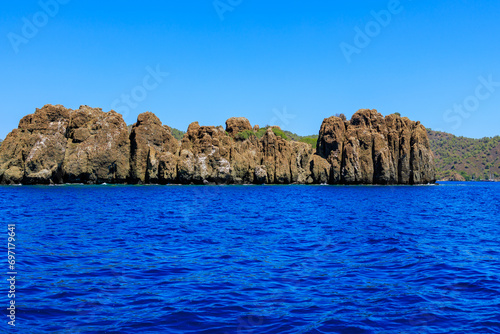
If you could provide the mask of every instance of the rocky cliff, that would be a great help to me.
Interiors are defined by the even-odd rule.
[[[320,130],[316,149],[305,143],[283,139],[279,127],[269,127],[264,132],[244,118],[232,118],[226,121],[226,127],[200,126],[197,122],[191,123],[181,142],[174,138],[169,127],[164,125],[154,114],[149,112],[139,115],[136,123],[129,129],[120,114],[82,106],[77,110],[66,109],[62,106],[47,105],[21,120],[18,128],[10,133],[0,147],[0,184],[120,183],[143,184],[292,184],[422,184],[435,182],[435,170],[426,130],[420,123],[394,115],[384,117],[375,110],[359,110],[350,121],[337,117],[331,117],[324,120]]]

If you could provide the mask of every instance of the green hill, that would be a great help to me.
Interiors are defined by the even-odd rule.
[[[491,177],[496,179],[500,178],[500,136],[489,138],[475,139],[463,137],[458,137],[448,133],[433,131],[428,128],[429,137],[432,150],[434,152],[437,171],[438,180],[453,178],[458,174],[462,176],[465,180],[487,180]]]

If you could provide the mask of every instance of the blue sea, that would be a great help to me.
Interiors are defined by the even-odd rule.
[[[468,183],[444,182],[439,185],[417,186],[122,186],[105,185],[23,186],[0,187],[0,214],[4,231],[0,239],[5,259],[0,262],[3,285],[0,327],[1,332],[37,333],[322,333],[500,333],[500,183]],[[8,325],[8,265],[7,260],[8,224],[15,224],[16,316],[15,327]]]

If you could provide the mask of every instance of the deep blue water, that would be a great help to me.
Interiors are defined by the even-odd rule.
[[[500,333],[500,183],[444,183],[438,186],[390,187],[366,186],[108,186],[0,187],[0,215],[5,233],[0,242],[5,251],[0,270],[6,279],[7,224],[16,223],[17,305],[16,331],[20,333],[325,333]],[[8,285],[4,283],[1,301],[3,312],[0,329],[7,333]]]

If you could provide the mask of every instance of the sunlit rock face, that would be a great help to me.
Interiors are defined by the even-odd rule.
[[[174,138],[169,127],[165,125],[151,112],[142,113],[129,129],[120,114],[113,111],[104,112],[100,109],[83,106],[76,110],[67,109],[62,106],[47,105],[20,120],[18,128],[10,133],[0,147],[0,184],[114,183],[147,184],[389,184],[421,184],[435,182],[435,169],[426,129],[420,123],[394,115],[384,117],[375,110],[358,110],[349,121],[339,117],[326,118],[321,126],[316,149],[309,144],[286,139],[279,127],[258,128],[242,117],[228,119],[225,126],[201,126],[196,122],[192,123],[180,142]]]

